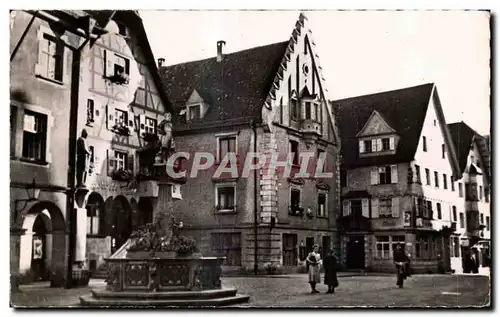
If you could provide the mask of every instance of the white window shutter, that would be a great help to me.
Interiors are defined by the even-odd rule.
[[[372,218],[378,218],[378,199],[372,199]]]
[[[343,203],[343,216],[345,216],[349,215],[349,207],[350,207],[349,205],[350,201],[348,200],[344,200]]]
[[[364,153],[365,151],[364,145],[364,141],[360,140],[359,143],[359,151],[360,153]]]
[[[382,151],[382,139],[377,139],[376,144],[377,142],[377,151]]]
[[[139,131],[141,135],[145,132],[145,115],[141,115],[143,114],[139,115]]]
[[[107,104],[106,107],[106,119],[107,129],[109,130],[113,128],[115,120],[114,116],[115,116],[114,110],[114,106],[111,104]]]
[[[371,173],[371,185],[377,185],[378,183],[378,169],[379,168],[376,167],[372,168]]]
[[[378,140],[374,139],[372,141],[371,139],[372,152],[376,152],[377,150],[377,141]]]
[[[362,200],[362,216],[366,218],[369,218],[369,199],[365,198],[363,199]]]
[[[391,180],[393,184],[397,184],[398,182],[398,172],[397,165],[391,165]]]
[[[395,139],[394,137],[390,137],[389,140],[390,144],[389,142],[390,150],[395,150]]]
[[[104,53],[105,69],[105,76],[113,76],[114,74],[114,55],[111,51],[105,50],[104,49]]]
[[[395,218],[399,218],[399,197],[396,197],[392,198],[392,217]]]
[[[127,123],[129,127],[129,128],[132,132],[134,130],[134,126],[135,120],[134,113],[132,111],[128,111],[128,123]]]
[[[94,147],[94,152],[95,150],[94,157],[94,172],[96,175],[100,175],[101,171],[101,163],[102,161],[100,157],[100,153],[96,152],[98,151],[97,147]]]
[[[107,151],[107,172],[108,176],[111,176],[113,172],[116,167],[114,155],[115,155],[113,150],[109,149]]]

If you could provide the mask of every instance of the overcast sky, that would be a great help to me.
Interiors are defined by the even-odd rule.
[[[431,82],[436,83],[444,110],[447,122],[464,121],[481,134],[489,134],[490,127],[489,84],[490,77],[489,16],[486,12],[435,11],[313,11],[305,13],[310,23],[329,92],[329,99],[337,99],[395,89]],[[225,52],[232,52],[289,39],[299,15],[298,11],[140,11],[155,58],[164,57],[168,65],[216,56],[216,41],[226,40]]]

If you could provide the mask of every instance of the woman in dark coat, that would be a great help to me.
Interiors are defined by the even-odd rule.
[[[328,285],[328,289],[327,293],[334,293],[335,288],[339,286],[338,280],[337,277],[337,260],[334,254],[333,250],[329,250],[329,252],[327,256],[323,259],[323,266],[325,274],[324,277],[324,284]]]

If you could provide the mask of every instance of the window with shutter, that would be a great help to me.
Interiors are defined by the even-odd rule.
[[[398,174],[397,165],[391,165],[391,180],[393,184],[397,184],[398,182]]]
[[[395,218],[399,218],[399,207],[400,209],[399,202],[399,197],[395,197],[393,198],[392,199],[392,217]]]
[[[378,183],[379,178],[378,169],[377,167],[373,167],[371,171],[371,185],[377,185]]]
[[[378,144],[377,140],[371,140],[372,152],[377,152],[377,144]]]
[[[372,199],[372,218],[377,218],[379,217],[378,208],[378,199]]]
[[[115,159],[114,155],[115,155],[113,150],[108,149],[107,152],[107,172],[108,176],[112,176],[112,174],[115,168]]]
[[[390,137],[389,140],[389,149],[391,150],[395,150],[395,139],[394,137]]]
[[[350,201],[348,200],[344,200],[343,203],[343,216],[348,216],[350,212]]]
[[[133,154],[129,154],[127,160],[127,169],[133,173],[134,172],[135,158]]]
[[[378,152],[382,151],[383,147],[382,149],[382,139],[378,139],[376,140],[377,148],[377,152]]]
[[[366,197],[365,199],[362,199],[362,216],[366,218],[369,218],[369,201]]]
[[[359,151],[360,153],[364,153],[365,152],[364,141],[359,141]]]

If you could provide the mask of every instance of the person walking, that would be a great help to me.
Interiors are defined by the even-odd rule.
[[[332,249],[330,249],[327,256],[323,259],[323,266],[325,275],[324,276],[324,285],[325,283],[328,287],[328,291],[325,293],[334,293],[335,289],[335,288],[339,286],[339,284],[337,276],[337,260]]]
[[[397,244],[396,249],[393,254],[393,259],[396,266],[397,272],[397,284],[399,288],[403,288],[403,282],[406,277],[406,269],[409,262],[408,256],[406,254],[401,244]]]
[[[313,250],[314,251],[310,252],[306,259],[307,263],[308,263],[309,267],[308,271],[309,283],[311,287],[311,293],[318,293],[320,292],[316,290],[316,284],[321,282],[320,273],[321,258],[318,252],[319,247],[318,245],[314,245]]]

